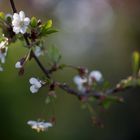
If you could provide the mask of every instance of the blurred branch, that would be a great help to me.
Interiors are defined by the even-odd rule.
[[[68,93],[69,93],[76,96],[80,99],[83,97],[87,97],[92,96],[96,98],[97,99],[101,99],[109,95],[123,91],[133,87],[133,85],[129,86],[126,86],[122,87],[121,85],[117,86],[114,88],[107,89],[106,91],[102,92],[95,91],[83,93],[76,90],[72,88],[68,85],[65,83],[61,83],[54,81],[52,82],[57,83],[57,86]],[[56,71],[54,70],[50,70],[44,67],[42,63],[40,61],[36,56],[33,51],[32,49],[31,51],[31,57],[33,57],[35,61],[38,65],[42,71],[46,76],[48,79],[52,81],[51,75],[53,71]],[[31,44],[29,40],[28,35],[26,32],[23,36],[25,40],[28,47],[29,49],[31,46]],[[15,13],[17,12],[16,6],[15,8],[14,0],[10,0],[11,6],[14,14]],[[70,66],[68,67],[72,67],[74,68],[76,67]]]

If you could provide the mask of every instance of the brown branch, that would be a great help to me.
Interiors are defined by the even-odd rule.
[[[129,88],[126,87],[126,88],[119,89],[121,88],[114,87],[116,88],[111,88],[104,92],[100,92],[94,91],[87,93],[78,92],[78,91],[72,88],[66,84],[65,83],[61,83],[55,82],[58,83],[58,87],[70,94],[77,96],[80,100],[82,96],[83,97],[87,97],[92,96],[96,98],[97,99],[99,99],[103,97],[104,96],[110,95],[115,93],[123,91]],[[51,79],[51,75],[50,77],[51,71],[49,69],[45,68],[38,58],[36,56],[33,51],[31,51],[31,55],[34,59],[42,71],[46,76],[49,79]],[[28,38],[28,34],[25,33],[23,36],[25,40],[28,47],[30,48],[31,46],[30,42]],[[11,6],[14,14],[15,13],[17,12],[16,6],[15,8],[14,0],[10,0]]]
[[[46,76],[48,78],[50,78],[49,71],[50,70],[48,70],[44,67],[40,61],[36,56],[33,51],[31,51],[32,57],[33,57],[40,68]],[[16,6],[15,8],[14,0],[10,0],[11,6],[14,14],[15,13],[17,12]],[[25,40],[28,47],[30,48],[30,43],[28,39],[28,35],[26,34],[23,35],[23,36]]]
[[[11,8],[12,6],[13,13],[17,13],[17,10],[14,3],[14,0],[10,0]]]

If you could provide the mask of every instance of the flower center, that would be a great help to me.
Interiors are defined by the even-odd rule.
[[[24,25],[24,21],[21,21],[20,24],[21,27],[25,26]]]

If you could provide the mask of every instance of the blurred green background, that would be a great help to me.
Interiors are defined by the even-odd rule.
[[[140,104],[140,89],[136,88],[121,94],[125,97],[125,104],[114,104],[110,109],[105,112],[101,112],[100,115],[105,125],[105,128],[101,129],[95,127],[91,125],[90,116],[89,112],[80,108],[80,103],[75,97],[65,94],[62,90],[57,91],[58,97],[54,105],[45,105],[45,100],[47,92],[45,88],[36,94],[31,94],[29,90],[29,78],[33,76],[42,77],[43,75],[34,61],[29,62],[26,66],[25,76],[19,78],[18,73],[14,66],[17,61],[28,51],[23,47],[24,43],[18,42],[16,44],[12,44],[9,48],[8,55],[5,66],[4,64],[5,71],[0,74],[0,139],[9,140],[24,140],[28,139],[33,140],[58,140],[56,139],[67,140],[136,140],[140,139],[140,110],[139,112]],[[60,32],[47,38],[46,42],[46,46],[54,44],[61,50],[63,58],[61,62],[74,65],[86,66],[91,70],[97,69],[102,71],[105,79],[109,80],[114,85],[121,79],[126,77],[131,74],[131,55],[134,50],[139,50],[140,40],[140,0],[56,0],[25,0],[23,1],[15,0],[16,5],[18,10],[23,10],[30,17],[33,15],[45,21],[45,20],[50,18],[53,19],[54,26],[60,30]],[[54,107],[57,121],[56,125],[47,132],[41,133],[37,133],[26,124],[28,120],[32,119],[35,120],[38,118],[48,119],[51,115]],[[56,74],[56,77],[62,81],[66,81],[71,84],[72,82],[72,77],[76,74],[70,70],[66,70]],[[0,11],[7,13],[11,13],[11,9],[9,0],[0,0]],[[45,60],[41,58],[44,63],[45,65]]]

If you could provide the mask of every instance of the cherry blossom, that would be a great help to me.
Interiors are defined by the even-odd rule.
[[[86,75],[82,77],[83,76],[77,75],[74,77],[74,83],[76,84],[79,91],[84,93],[85,92],[87,91],[87,87],[88,87],[92,86],[93,82],[101,82],[103,79],[103,77],[100,71],[94,70],[90,72],[89,75]]]
[[[30,22],[30,19],[27,17],[25,17],[25,13],[22,11],[20,11],[18,15],[18,13],[14,13],[12,23],[13,27],[13,31],[17,34],[20,33],[25,34],[27,29]]]
[[[31,126],[31,128],[36,130],[38,132],[42,131],[46,131],[48,128],[53,126],[52,123],[48,122],[40,121],[36,121],[30,120],[26,123]]]
[[[42,84],[42,82],[36,78],[33,77],[29,79],[30,85],[31,83],[30,90],[32,93],[37,93],[42,86],[41,82]]]

